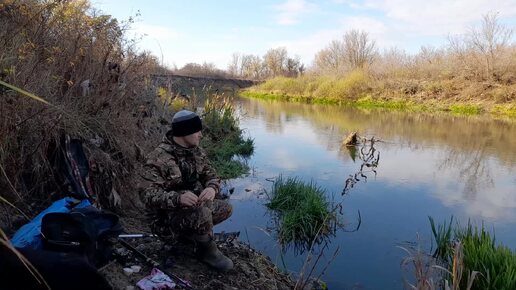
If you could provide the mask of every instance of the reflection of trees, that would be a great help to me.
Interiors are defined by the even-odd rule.
[[[250,116],[262,116],[268,121],[277,125],[270,125],[277,133],[287,120],[280,117],[282,113],[291,116],[301,116],[312,123],[321,142],[333,148],[331,144],[338,144],[343,135],[352,131],[357,131],[363,134],[371,134],[379,136],[383,139],[395,142],[401,140],[411,148],[422,146],[438,146],[452,150],[460,151],[477,150],[479,143],[489,142],[489,149],[484,153],[486,157],[496,157],[503,166],[513,166],[516,162],[516,156],[513,152],[513,148],[516,148],[516,122],[511,122],[471,117],[460,117],[444,114],[425,114],[375,110],[369,111],[334,106],[314,105],[254,99],[243,99],[243,103]]]
[[[438,170],[446,169],[450,170],[457,169],[457,180],[465,184],[463,191],[465,195],[470,197],[476,195],[480,190],[493,187],[494,183],[489,162],[495,161],[511,170],[516,162],[516,155],[513,151],[516,146],[516,122],[508,122],[477,117],[460,117],[444,114],[419,114],[400,112],[386,112],[379,110],[368,111],[334,106],[327,106],[245,99],[244,106],[252,117],[260,114],[270,125],[277,132],[282,129],[287,121],[286,114],[291,119],[300,116],[309,121],[320,142],[329,150],[336,150],[345,134],[352,131],[358,131],[364,135],[369,134],[380,136],[384,140],[401,143],[414,150],[431,147],[437,147],[446,152],[446,157],[438,166]],[[347,150],[340,150],[338,154],[344,158],[352,157]]]
[[[283,132],[285,125],[290,122],[297,122],[301,117],[309,121],[314,128],[314,132],[323,145],[324,145],[330,150],[336,150],[343,135],[348,132],[347,128],[342,125],[346,124],[354,128],[358,128],[358,125],[351,125],[355,122],[352,117],[341,113],[338,107],[295,103],[288,103],[270,100],[250,99],[242,99],[243,108],[247,111],[249,116],[263,119],[266,123],[266,127],[269,132],[278,133]]]
[[[472,150],[464,151],[453,149],[448,150],[443,161],[439,165],[439,170],[456,169],[459,177],[464,184],[463,195],[468,198],[475,198],[480,189],[494,188],[494,180],[491,174],[491,170],[489,164],[489,157],[487,153],[488,142],[483,142],[481,143],[477,143],[477,148]]]

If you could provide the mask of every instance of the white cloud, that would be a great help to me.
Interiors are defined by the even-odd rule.
[[[290,25],[298,23],[299,19],[302,15],[315,10],[317,6],[304,0],[288,0],[282,4],[273,7],[279,12],[277,16],[277,22],[282,25]]]
[[[142,23],[138,23],[133,26],[133,30],[136,36],[141,36],[155,39],[159,41],[166,41],[176,39],[180,37],[180,33],[168,27],[164,26],[152,25]]]
[[[468,181],[460,178],[462,168],[454,166],[440,168],[440,161],[448,157],[446,150],[425,148],[424,150],[416,149],[403,152],[405,157],[401,159],[390,148],[382,148],[382,161],[379,166],[377,179],[386,182],[394,187],[401,183],[406,187],[414,186],[414,193],[418,192],[417,187],[421,185],[427,185],[434,189],[430,193],[432,197],[437,198],[445,207],[458,207],[465,215],[487,219],[509,221],[516,219],[516,198],[514,184],[502,180],[509,177],[516,169],[516,165],[505,169],[494,158],[488,161],[492,176],[497,176],[502,179],[491,185],[479,183],[476,193],[464,191]],[[479,176],[476,180],[481,180],[483,176]]]
[[[420,34],[418,35],[436,36],[445,35],[449,33],[456,34],[466,32],[471,25],[478,23],[482,16],[489,12],[499,12],[501,18],[516,17],[516,2],[513,0],[500,0],[496,1],[480,0],[436,0],[432,1],[420,0],[409,1],[399,0],[387,0],[379,1],[367,0],[362,4],[365,7],[382,11],[385,15],[392,23],[393,27],[397,24],[403,26],[405,31]]]
[[[358,29],[369,33],[371,39],[376,41],[377,46],[380,50],[391,47],[398,47],[403,48],[410,52],[416,52],[422,45],[438,45],[445,42],[447,34],[460,34],[465,33],[474,25],[480,25],[482,15],[492,12],[499,12],[500,21],[515,20],[516,16],[516,0],[508,0],[489,1],[483,0],[438,0],[434,1],[420,0],[409,1],[403,0],[367,0],[363,1],[343,0],[333,0],[334,3],[345,5],[352,8],[352,14],[342,14],[335,27],[319,30],[299,38],[272,43],[270,47],[285,46],[290,54],[299,55],[304,63],[309,64],[317,52],[328,45],[331,40],[340,39],[345,32],[351,29]]]
[[[390,40],[387,36],[393,34],[385,24],[379,20],[363,16],[355,16],[351,17],[345,17],[341,19],[336,27],[331,29],[323,29],[297,39],[287,41],[273,42],[268,46],[272,47],[284,46],[291,55],[298,55],[305,64],[310,65],[316,53],[327,46],[333,40],[341,40],[346,31],[353,29],[357,29],[365,31],[370,34],[371,39],[376,40],[381,46],[390,46],[398,44]]]
[[[365,16],[353,16],[349,17],[345,17],[340,20],[342,30],[347,31],[354,29],[363,31],[367,32],[372,40],[376,40],[385,45],[385,43],[390,44],[390,41],[387,36],[393,32],[387,25],[386,23],[380,20]]]
[[[385,23],[379,20],[375,19],[371,17],[363,16],[353,16],[349,17],[345,17],[340,20],[342,26],[347,28],[347,30],[352,29],[364,30],[370,33],[374,33],[378,34],[385,33],[387,29]]]
[[[292,152],[290,152],[284,148],[278,148],[274,151],[273,151],[271,155],[274,156],[274,160],[276,160],[279,168],[280,168],[287,171],[294,171],[300,168],[301,166],[301,161],[296,158],[292,154]]]

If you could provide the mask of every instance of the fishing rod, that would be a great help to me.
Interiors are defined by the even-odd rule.
[[[130,238],[128,239],[135,238],[139,238],[154,237],[158,237],[157,235],[151,234],[121,234],[117,236],[119,237],[117,238]]]

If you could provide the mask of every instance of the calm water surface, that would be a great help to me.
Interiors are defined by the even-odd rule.
[[[464,224],[469,219],[495,229],[496,241],[516,250],[516,135],[516,124],[474,117],[459,117],[447,115],[434,116],[410,113],[371,111],[324,106],[243,99],[237,102],[243,113],[240,124],[255,141],[255,153],[249,161],[252,171],[251,176],[229,181],[236,189],[232,197],[234,212],[230,220],[215,230],[241,231],[241,239],[270,256],[275,263],[292,271],[299,271],[305,256],[296,256],[291,249],[281,258],[279,245],[275,241],[271,214],[264,205],[272,184],[268,180],[281,174],[315,182],[337,201],[343,201],[343,220],[351,230],[356,224],[359,210],[363,222],[357,232],[339,231],[326,251],[328,259],[338,245],[341,251],[323,277],[331,289],[403,289],[403,279],[411,275],[399,267],[405,253],[397,245],[416,241],[418,234],[422,246],[430,250],[432,239],[428,216],[443,221],[453,216]],[[358,131],[362,136],[379,138],[384,141],[375,145],[381,155],[376,177],[370,174],[366,182],[360,182],[345,196],[340,196],[349,175],[356,173],[361,163],[358,159],[354,162],[347,150],[341,148],[342,139],[351,131]]]

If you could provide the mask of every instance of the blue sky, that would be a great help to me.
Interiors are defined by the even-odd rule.
[[[480,23],[483,14],[490,12],[498,12],[501,22],[513,28],[516,24],[516,0],[360,0],[328,0],[320,1],[298,0],[246,0],[240,1],[232,0],[206,1],[196,0],[147,1],[125,0],[91,0],[93,6],[121,20],[125,20],[139,12],[141,14],[133,25],[132,33],[143,37],[139,44],[140,49],[150,50],[159,57],[163,54],[163,62],[167,65],[180,67],[189,62],[203,63],[204,61],[214,63],[221,69],[226,69],[232,54],[236,52],[263,56],[269,48],[286,47],[290,56],[299,56],[305,64],[310,65],[315,54],[327,45],[331,40],[340,39],[347,30],[358,29],[366,31],[376,41],[380,51],[393,46],[403,49],[410,53],[416,53],[423,44],[438,47],[445,43],[448,34],[459,34],[467,32],[472,26]]]

